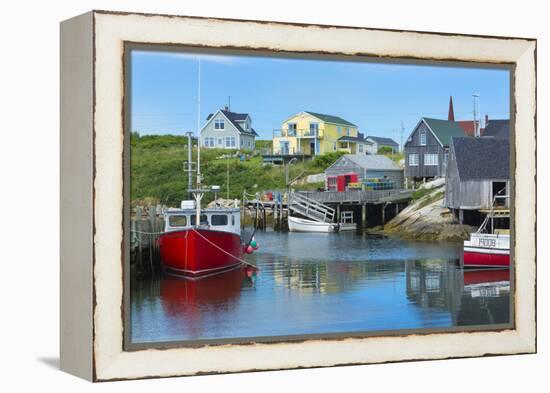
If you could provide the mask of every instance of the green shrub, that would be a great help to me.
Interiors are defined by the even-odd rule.
[[[313,166],[314,168],[318,168],[324,171],[327,168],[331,165],[338,159],[346,153],[341,151],[337,151],[339,152],[332,152],[328,153],[318,156],[314,157],[313,162],[312,160]]]
[[[388,146],[382,146],[378,148],[378,154],[391,154],[395,150]]]

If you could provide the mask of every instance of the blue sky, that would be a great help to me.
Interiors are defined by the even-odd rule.
[[[232,111],[250,113],[254,127],[262,139],[271,139],[272,130],[281,128],[282,122],[293,114],[306,110],[339,116],[359,126],[359,130],[365,134],[390,137],[400,142],[401,121],[404,126],[405,139],[421,117],[447,118],[449,95],[453,96],[456,120],[473,119],[472,93],[480,93],[481,114],[494,119],[509,118],[509,74],[508,70],[424,66],[264,57],[201,55],[201,126],[205,121],[206,116],[227,104],[230,95]],[[182,134],[187,131],[197,131],[198,56],[194,54],[132,51],[132,89],[131,128],[143,134]]]

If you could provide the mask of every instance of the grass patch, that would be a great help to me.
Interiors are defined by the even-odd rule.
[[[420,201],[418,208],[419,209],[429,205],[438,200],[440,200],[444,197],[445,193],[444,191],[440,191],[438,192],[437,192],[427,196],[427,197]]]
[[[144,205],[159,203],[177,207],[180,201],[187,198],[187,174],[183,169],[183,163],[187,158],[187,140],[186,136],[168,135],[140,135],[132,132],[131,136],[130,167],[130,195],[132,205]],[[240,153],[247,153],[247,160],[241,161],[239,157],[219,158],[223,156],[235,154],[238,150],[208,149],[202,148],[201,153],[201,172],[203,176],[203,186],[220,185],[219,197],[241,198],[244,189],[251,193],[266,190],[285,189],[285,167],[262,163],[262,157],[245,151]],[[312,161],[298,162],[290,167],[290,179],[294,178],[303,172],[304,176],[324,172],[342,153],[331,153],[318,157]],[[207,193],[202,201],[206,204],[214,198],[213,193]],[[304,185],[305,189],[315,189],[320,186],[316,183]],[[193,146],[193,162],[197,157],[197,147]],[[229,172],[229,185],[226,179]]]
[[[412,193],[411,197],[413,201],[416,201],[431,193],[434,190],[432,189],[421,188],[416,190]]]

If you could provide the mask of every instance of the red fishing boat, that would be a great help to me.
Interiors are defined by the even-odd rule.
[[[196,167],[192,159],[192,133],[187,133],[188,159],[186,163],[186,170],[188,174],[188,193],[194,200],[181,201],[181,209],[169,209],[164,214],[164,233],[159,236],[159,245],[162,264],[167,272],[191,278],[203,277],[227,271],[247,264],[243,259],[244,252],[250,253],[257,248],[253,236],[246,243],[242,238],[241,234],[240,211],[236,201],[234,208],[218,207],[207,209],[201,209],[201,201],[205,192],[214,191],[219,191],[219,187],[214,185],[211,189],[201,188],[200,157],[201,142],[199,136],[197,146],[197,156]],[[197,135],[200,136],[200,57],[198,72],[199,81],[197,120]],[[196,188],[192,189],[194,167],[196,170]]]
[[[240,210],[236,208],[216,208],[199,210],[200,223],[196,224],[197,212],[194,201],[182,201],[182,209],[170,209],[165,212],[165,225],[164,232],[159,239],[161,258],[164,267],[170,273],[191,277],[200,277],[225,271],[242,266],[244,262],[243,256],[248,246],[241,238],[240,219]]]

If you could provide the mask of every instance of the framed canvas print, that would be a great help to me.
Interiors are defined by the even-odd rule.
[[[93,11],[61,23],[61,368],[91,381],[191,375],[527,353],[536,352],[536,40],[348,27]]]

